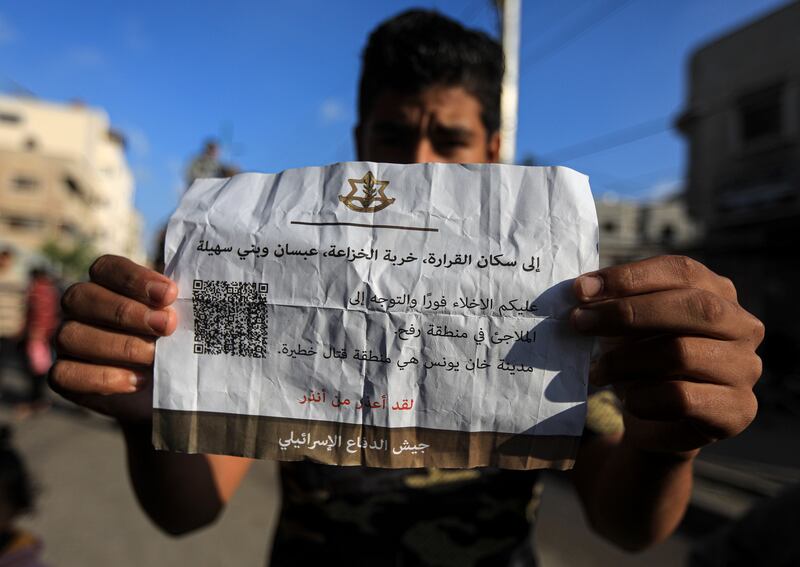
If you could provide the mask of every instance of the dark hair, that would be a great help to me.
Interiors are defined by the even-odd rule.
[[[0,429],[0,497],[11,509],[14,516],[30,511],[33,507],[34,491],[25,465],[21,458],[11,445],[11,430],[10,426],[2,425]]]
[[[466,28],[459,23],[434,11],[414,9],[404,12],[380,24],[371,34],[362,55],[362,69],[359,88],[359,120],[365,120],[369,115],[378,96],[387,88],[412,95],[434,85],[461,86],[481,103],[481,119],[488,133],[492,134],[500,129],[500,98],[504,63],[502,49],[498,43],[483,32]]]

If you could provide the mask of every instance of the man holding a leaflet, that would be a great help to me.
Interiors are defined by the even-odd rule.
[[[597,532],[626,549],[639,550],[667,538],[677,526],[688,505],[692,480],[692,462],[701,447],[741,432],[754,419],[757,404],[752,389],[762,369],[755,351],[763,337],[763,325],[738,304],[733,283],[689,258],[666,256],[608,268],[576,278],[571,322],[578,333],[601,337],[604,350],[589,376],[595,387],[612,386],[619,396],[621,413],[607,391],[591,398],[586,429],[572,476],[588,519]],[[283,509],[273,553],[273,565],[329,559],[335,549],[351,549],[347,562],[353,565],[473,565],[535,564],[528,536],[535,509],[537,472],[488,469],[454,471],[388,470],[326,466],[305,461],[282,464]],[[157,452],[151,446],[152,370],[156,338],[171,334],[179,323],[172,307],[178,288],[170,279],[122,257],[102,256],[90,268],[91,281],[70,287],[63,298],[66,321],[58,336],[60,356],[51,373],[51,385],[66,398],[117,419],[125,435],[131,481],[142,507],[157,524],[172,534],[182,534],[213,522],[244,477],[252,461],[238,457]],[[483,163],[498,161],[500,87],[503,70],[502,51],[494,40],[433,12],[410,11],[384,22],[372,33],[364,53],[359,96],[359,122],[354,132],[360,161],[406,163],[428,162]]]

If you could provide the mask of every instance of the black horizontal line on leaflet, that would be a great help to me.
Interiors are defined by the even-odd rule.
[[[407,230],[414,231],[439,232],[439,228],[405,226],[397,225],[382,225],[362,223],[344,222],[318,222],[296,221],[291,221],[290,224],[316,226],[349,226],[370,228],[385,229]]]

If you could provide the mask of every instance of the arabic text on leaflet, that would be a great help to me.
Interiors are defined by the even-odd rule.
[[[217,452],[284,459],[310,458],[330,463],[381,466],[476,466],[488,464],[518,468],[570,465],[582,426],[590,342],[571,333],[565,318],[572,304],[568,280],[596,266],[596,222],[585,178],[567,169],[500,166],[354,164],[286,171],[277,176],[245,173],[230,180],[202,180],[194,185],[171,220],[167,240],[168,274],[179,282],[179,331],[158,345],[154,438],[157,446],[180,450]],[[389,193],[393,183],[404,189]]]

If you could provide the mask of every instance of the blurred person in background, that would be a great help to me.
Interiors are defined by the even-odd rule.
[[[659,257],[585,274],[575,280],[572,324],[577,332],[603,337],[604,352],[593,364],[590,379],[598,386],[614,385],[622,400],[605,390],[590,396],[586,429],[571,477],[590,523],[598,533],[627,550],[639,550],[664,540],[675,530],[687,507],[692,483],[692,463],[701,447],[741,432],[755,417],[756,401],[751,390],[762,368],[754,351],[763,337],[763,325],[738,305],[733,284],[695,261],[681,257]],[[535,520],[539,472],[486,468],[467,470],[392,470],[329,466],[306,462],[280,462],[283,492],[281,516],[273,547],[272,566],[328,562],[339,553],[349,565],[536,565],[529,524]],[[131,482],[144,511],[167,532],[181,535],[214,522],[252,464],[248,458],[157,452],[152,449],[152,369],[155,338],[172,333],[179,321],[170,305],[178,296],[175,282],[122,257],[102,256],[90,269],[90,282],[73,285],[63,297],[68,320],[57,337],[61,354],[50,375],[53,387],[71,400],[118,419],[126,439]],[[411,10],[386,21],[373,31],[364,52],[359,92],[359,121],[354,132],[359,160],[402,163],[428,162],[481,163],[498,161],[503,52],[498,44],[484,33],[468,29],[436,12]]]
[[[46,410],[49,406],[45,396],[45,387],[47,374],[53,362],[52,340],[60,322],[59,298],[60,294],[53,280],[43,268],[36,268],[30,271],[30,280],[27,292],[27,304],[23,340],[24,352],[27,365],[29,381],[29,392],[27,400],[17,406],[16,413],[19,418],[25,418],[34,413]]]
[[[42,543],[34,536],[16,526],[15,522],[19,517],[32,510],[34,503],[34,494],[32,483],[23,460],[11,444],[11,429],[7,426],[0,426],[0,567],[45,567],[39,558],[42,551]]]

